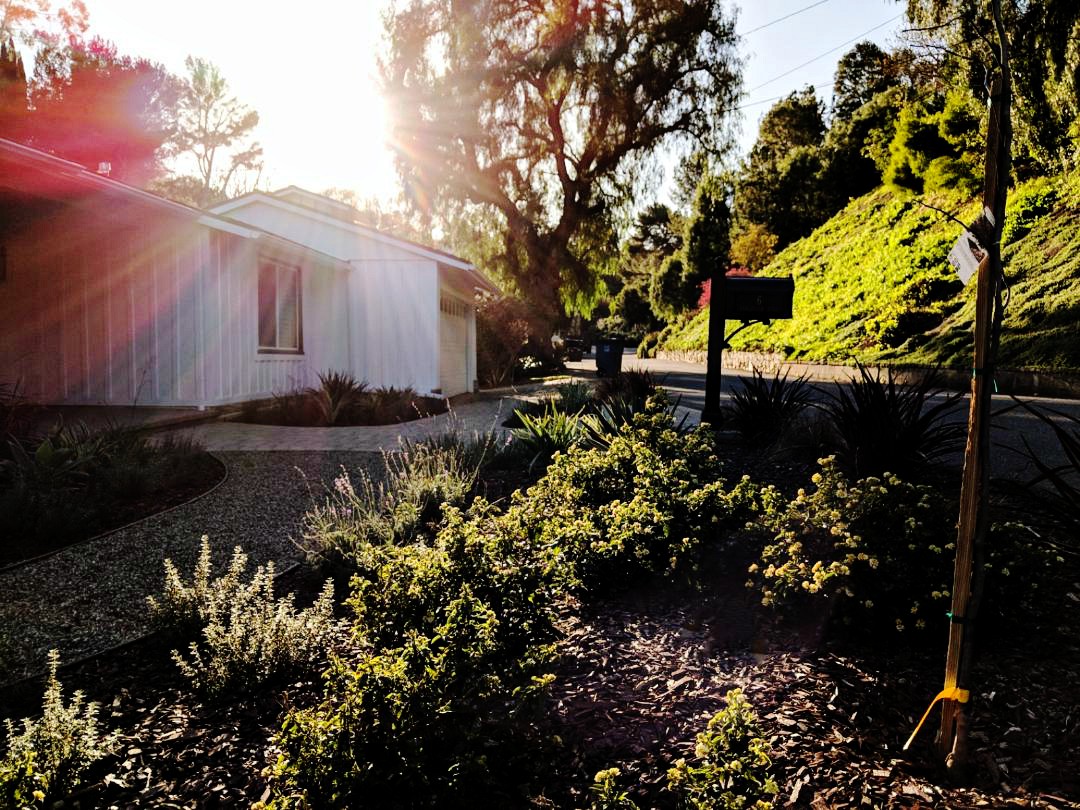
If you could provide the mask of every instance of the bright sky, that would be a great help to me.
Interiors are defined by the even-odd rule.
[[[375,56],[382,30],[379,16],[384,0],[310,0],[290,4],[252,0],[192,0],[166,6],[157,0],[87,0],[92,32],[116,43],[122,53],[149,57],[182,76],[184,59],[189,53],[209,59],[219,66],[236,96],[259,112],[261,119],[257,134],[264,148],[265,179],[272,188],[293,184],[318,192],[332,185],[352,189],[361,197],[395,198],[398,186],[385,140],[385,116],[375,86]],[[885,0],[742,0],[738,28],[745,36],[746,72],[742,148],[745,152],[754,140],[758,121],[770,103],[756,103],[787,94],[811,82],[827,100],[837,59],[858,39],[869,38],[885,45],[902,25],[902,3]],[[751,30],[808,6],[813,7],[757,32]],[[803,68],[797,66],[834,49]],[[769,80],[798,68],[774,82]]]
[[[741,152],[748,152],[756,137],[758,121],[775,100],[809,84],[815,87],[819,98],[829,102],[836,64],[841,56],[857,42],[868,39],[884,47],[895,46],[897,33],[906,26],[902,15],[906,4],[893,0],[742,0],[736,31],[744,35],[743,52],[747,58],[744,77],[743,127],[740,142]]]

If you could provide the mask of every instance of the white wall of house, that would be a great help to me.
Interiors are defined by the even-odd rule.
[[[412,387],[420,393],[431,393],[439,388],[438,315],[438,277],[435,263],[426,261],[390,262],[375,260],[355,260],[349,263],[356,269],[350,277],[349,300],[352,305],[352,354],[355,364],[354,374],[372,386]]]
[[[222,214],[348,262],[355,269],[349,280],[349,342],[352,364],[348,370],[372,386],[410,386],[422,393],[441,392],[445,397],[471,390],[475,374],[475,310],[470,294],[457,290],[451,292],[467,301],[467,337],[460,349],[467,374],[453,387],[447,387],[441,369],[443,362],[441,343],[440,296],[442,292],[438,260],[394,243],[393,238],[383,240],[351,225],[323,214],[283,206],[279,201],[254,198],[237,207],[223,206]]]
[[[204,230],[192,222],[178,224],[142,212],[138,229],[114,224],[132,221],[115,208],[109,220],[71,208],[30,224],[7,237],[8,278],[0,295],[0,368],[5,378],[20,380],[28,397],[51,403],[109,404],[192,404],[200,399],[199,329],[202,300],[199,279]]]
[[[301,259],[303,354],[267,355],[258,352],[257,271],[259,255],[272,255],[286,263],[297,264],[296,252],[284,256],[279,246],[215,231],[195,221],[157,213],[144,207],[101,206],[101,212],[72,207],[4,234],[8,277],[0,286],[0,381],[19,381],[26,396],[45,403],[186,406],[219,404],[266,396],[312,383],[318,371],[349,366],[349,309],[345,293],[349,271],[307,257]]]
[[[261,242],[221,233],[211,233],[206,244],[208,254],[204,263],[205,310],[204,314],[206,379],[204,401],[207,405],[223,404],[282,393],[315,384],[320,371],[347,369],[351,363],[347,339],[350,315],[346,293],[349,273],[346,269],[338,269],[276,251]],[[258,265],[262,258],[270,258],[286,265],[298,267],[301,274],[301,320],[302,352],[295,354],[260,353],[258,345]]]

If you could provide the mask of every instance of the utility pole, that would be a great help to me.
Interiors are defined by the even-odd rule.
[[[972,230],[985,247],[986,255],[978,266],[974,357],[968,425],[959,514],[956,556],[944,688],[937,698],[942,700],[941,724],[937,740],[937,749],[952,773],[962,774],[967,764],[967,719],[965,707],[969,697],[973,644],[973,626],[983,589],[983,562],[988,523],[988,500],[991,396],[1002,313],[1001,287],[1003,276],[1000,242],[1005,218],[1005,208],[1011,164],[1011,83],[1007,37],[1002,20],[1001,0],[993,0],[992,6],[999,47],[998,72],[991,86],[983,194],[984,214]]]

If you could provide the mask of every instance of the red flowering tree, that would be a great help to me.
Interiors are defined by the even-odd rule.
[[[30,105],[21,139],[29,145],[96,170],[102,162],[110,164],[112,177],[139,186],[161,172],[160,150],[172,132],[179,88],[176,79],[157,63],[119,54],[114,44],[97,37],[87,41],[75,33],[65,37],[44,35],[30,86]]]

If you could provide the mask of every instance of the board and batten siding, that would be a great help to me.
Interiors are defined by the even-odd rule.
[[[373,387],[411,387],[424,395],[439,389],[439,289],[437,269],[434,262],[414,259],[410,261],[356,260],[349,262],[354,269],[349,278],[349,297],[354,314],[351,333],[352,355],[356,363],[354,374]]]
[[[142,216],[138,228],[114,222],[131,222],[121,210],[113,210],[108,220],[75,208],[33,223],[7,238],[8,278],[0,291],[0,369],[6,381],[17,379],[28,397],[47,403],[82,404],[195,404],[200,400],[202,371],[198,348],[202,310],[199,255],[205,230],[192,223],[178,224]]]
[[[304,353],[300,355],[260,355],[257,344],[257,264],[267,247],[251,239],[215,231],[197,222],[136,211],[110,210],[107,216],[72,208],[29,225],[5,237],[8,273],[0,288],[0,382],[18,382],[25,395],[40,402],[60,404],[202,406],[259,398],[310,384],[319,370],[349,367],[348,308],[343,294],[346,271],[273,257],[301,267]]]
[[[437,262],[383,241],[378,241],[348,225],[307,216],[301,211],[287,210],[269,203],[257,200],[227,212],[229,217],[265,230],[349,263],[354,269],[348,280],[348,305],[351,309],[348,336],[352,364],[349,371],[372,387],[390,386],[414,388],[418,393],[427,394],[440,390],[439,307],[439,275]],[[475,364],[474,353],[469,364]]]

